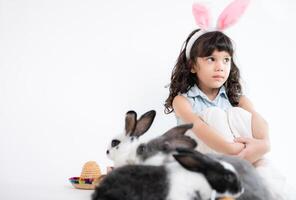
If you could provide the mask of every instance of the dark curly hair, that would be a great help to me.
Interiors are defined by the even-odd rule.
[[[198,80],[195,74],[191,73],[191,68],[195,63],[198,57],[206,57],[211,55],[215,50],[228,52],[232,58],[234,52],[232,43],[230,38],[220,31],[216,31],[208,32],[200,36],[194,43],[191,49],[190,54],[190,59],[187,60],[185,53],[187,44],[189,40],[193,34],[201,29],[197,29],[192,32],[186,40],[183,45],[186,47],[182,49],[172,72],[171,78],[171,82],[169,88],[169,95],[164,104],[165,108],[164,112],[167,114],[173,112],[172,104],[174,97],[181,93],[186,93],[196,83],[198,87]],[[240,82],[240,72],[238,68],[231,58],[231,67],[229,76],[227,80],[224,84],[228,98],[233,106],[238,106],[239,98],[242,94],[242,88]]]

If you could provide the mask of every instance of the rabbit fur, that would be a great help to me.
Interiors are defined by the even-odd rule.
[[[213,189],[206,178],[204,174],[186,169],[180,166],[171,155],[178,148],[182,148],[193,149],[197,146],[196,142],[184,134],[188,129],[192,128],[193,124],[188,124],[175,127],[171,129],[164,134],[146,143],[141,143],[139,137],[145,133],[151,125],[155,116],[155,111],[150,111],[141,116],[139,120],[136,119],[136,113],[130,110],[126,115],[125,135],[122,137],[117,137],[113,139],[107,151],[107,156],[115,161],[117,168],[110,173],[96,189],[92,197],[93,200],[110,199],[143,199],[151,200],[158,199],[168,199],[172,200],[177,199],[197,199],[210,199]],[[226,168],[217,161],[215,161],[221,171],[214,173],[222,177],[219,179],[224,187],[219,188],[218,195],[225,196],[225,194],[235,197],[241,195],[242,189],[239,179],[235,171],[230,165]],[[125,152],[121,159],[120,153]],[[214,172],[216,168],[210,169]],[[228,176],[223,175],[228,174]]]
[[[117,168],[108,174],[96,189],[92,196],[92,200],[181,200],[206,200],[210,199],[212,189],[202,174],[189,171],[181,168],[175,163],[171,163],[170,165],[162,166],[131,165],[128,165]]]
[[[112,139],[111,143],[110,143],[106,152],[108,158],[114,162],[114,167],[119,167],[128,164],[137,164],[136,150],[140,143],[140,138],[150,127],[155,117],[156,113],[153,109],[143,114],[137,121],[137,113],[134,111],[127,111],[125,119],[125,128],[124,133],[119,135]]]
[[[180,152],[183,147],[183,153],[185,152],[184,148],[191,149],[190,151],[196,150],[197,145],[192,137],[185,136],[184,134],[186,131],[181,131],[178,129],[190,129],[189,125],[184,125],[175,127],[168,131],[164,134],[147,142],[139,142],[137,148],[133,150],[136,151],[135,155],[138,164],[147,165],[163,165],[174,161],[172,154],[178,149]],[[253,166],[247,161],[236,157],[218,154],[208,154],[204,155],[197,151],[189,153],[196,155],[193,157],[199,157],[199,159],[203,158],[202,163],[208,162],[208,158],[211,160],[215,160],[219,162],[225,167],[227,167],[238,173],[240,177],[245,191],[238,199],[242,200],[249,199],[259,200],[268,199],[272,199],[271,195],[261,177]],[[215,185],[215,182],[211,182],[212,178],[211,173],[207,175],[202,171],[196,171],[197,169],[193,171],[203,173],[210,183],[214,189],[218,189],[219,185]],[[188,170],[190,170],[185,164],[179,163]],[[186,135],[187,133],[193,131],[187,131]],[[154,121],[152,119],[151,123]]]

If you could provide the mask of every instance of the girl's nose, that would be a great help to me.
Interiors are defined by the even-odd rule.
[[[216,66],[216,71],[224,71],[224,68],[222,63],[217,63]]]

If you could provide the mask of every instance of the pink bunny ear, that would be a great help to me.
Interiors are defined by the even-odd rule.
[[[204,6],[200,4],[196,3],[192,5],[192,12],[195,19],[197,25],[202,29],[208,29],[210,24],[210,17],[208,9]]]
[[[220,15],[218,19],[217,25],[217,29],[219,30],[223,30],[236,23],[237,20],[239,19],[246,9],[250,1],[251,0],[235,0],[227,6]]]

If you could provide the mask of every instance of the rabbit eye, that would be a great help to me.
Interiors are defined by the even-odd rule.
[[[112,139],[111,146],[111,147],[115,147],[115,146],[119,145],[120,141],[116,139],[114,139],[113,141]]]
[[[235,180],[235,175],[230,173],[224,175],[225,180],[227,180],[229,182],[234,182]]]
[[[139,155],[143,154],[146,149],[146,146],[143,144],[141,145],[137,148],[137,154]]]

